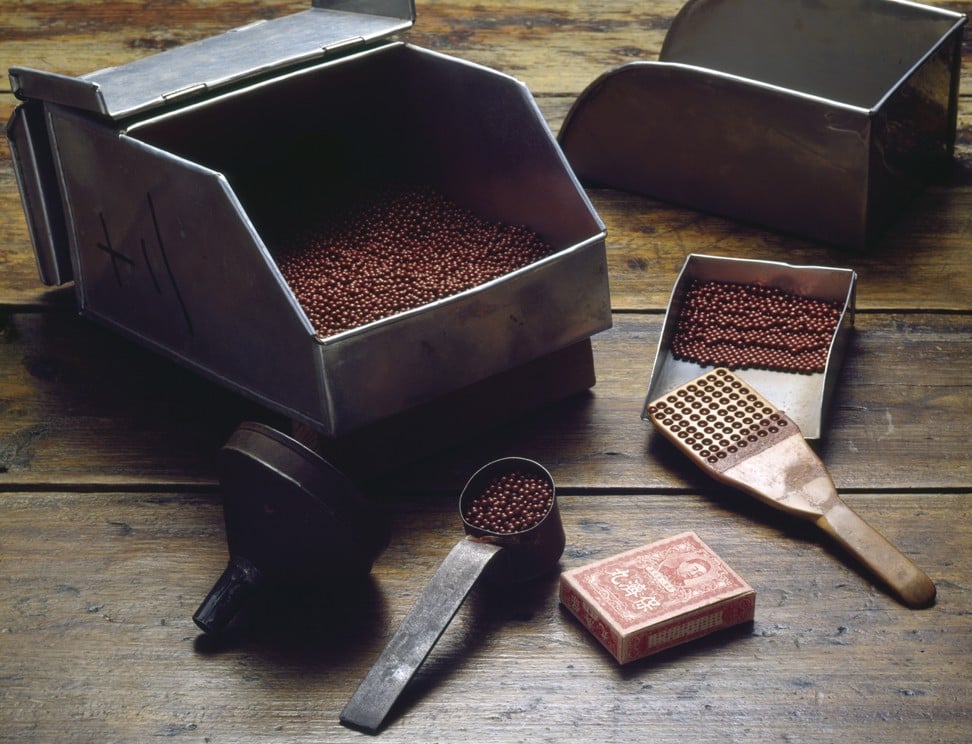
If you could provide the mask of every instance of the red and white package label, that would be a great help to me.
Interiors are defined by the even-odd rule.
[[[593,604],[611,625],[623,635],[644,625],[654,625],[700,608],[753,590],[730,568],[693,532],[687,532],[568,572],[565,577],[577,592]]]

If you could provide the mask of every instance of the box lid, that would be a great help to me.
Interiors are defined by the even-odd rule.
[[[337,56],[410,27],[415,20],[414,0],[314,0],[313,8],[291,15],[255,23],[125,64],[74,77],[22,67],[12,67],[9,72],[13,91],[20,99],[41,99],[119,119],[162,107],[172,102],[188,100],[255,78]]]

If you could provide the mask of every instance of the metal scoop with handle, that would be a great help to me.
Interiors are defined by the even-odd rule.
[[[341,723],[371,733],[379,730],[397,699],[442,634],[477,581],[488,570],[488,579],[503,583],[516,583],[535,578],[549,571],[557,564],[565,545],[565,535],[549,472],[536,462],[523,458],[511,457],[494,461],[477,471],[467,483],[460,497],[459,506],[466,535],[447,555],[429,582],[341,713]],[[509,472],[526,472],[544,479],[550,486],[552,497],[546,514],[530,527],[517,532],[501,533],[475,526],[467,517],[468,507],[496,477]]]

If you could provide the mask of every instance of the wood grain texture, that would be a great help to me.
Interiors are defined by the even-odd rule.
[[[334,586],[277,594],[246,615],[238,632],[222,644],[201,636],[190,617],[224,567],[228,555],[214,457],[239,421],[256,419],[287,429],[291,423],[77,315],[73,287],[45,288],[39,282],[6,143],[0,140],[0,742],[140,742],[162,737],[195,742],[351,742],[367,740],[338,724],[338,713],[461,531],[456,510],[459,490],[476,468],[502,455],[530,456],[551,469],[568,538],[560,568],[572,568],[682,531],[694,530],[757,590],[756,622],[620,668],[558,603],[556,574],[516,589],[476,588],[408,688],[381,739],[393,742],[940,742],[956,744],[972,741],[972,572],[966,559],[972,549],[972,261],[972,49],[965,31],[955,166],[948,181],[923,191],[870,253],[850,253],[622,192],[592,188],[589,196],[606,226],[614,326],[593,338],[597,385],[589,391],[487,430],[473,422],[444,448],[399,467],[384,467],[388,452],[363,450],[360,458],[375,465],[358,483],[392,516],[393,537],[367,581],[349,591]],[[852,267],[858,274],[857,319],[819,452],[847,503],[936,581],[937,603],[912,612],[872,582],[869,573],[821,532],[708,479],[639,417],[670,291],[686,255],[694,253]],[[615,64],[656,58],[680,0],[419,2],[416,26],[403,37],[422,46],[511,74],[526,83],[554,133],[585,86]],[[0,3],[0,67],[26,65],[77,76],[265,18],[306,9],[308,0],[29,0]],[[0,79],[0,122],[6,122],[17,101]],[[935,4],[972,14],[972,3],[935,0]]]
[[[238,423],[249,418],[287,426],[261,408],[88,321],[63,313],[17,313],[7,316],[0,326],[0,465],[7,484],[192,484],[213,484],[212,456]],[[972,482],[966,423],[972,421],[971,396],[972,326],[967,315],[912,314],[906,315],[860,314],[831,411],[831,428],[819,451],[840,489],[885,488],[960,488]],[[511,453],[532,458],[552,468],[560,486],[571,488],[707,488],[709,483],[639,417],[663,320],[659,315],[617,314],[612,329],[594,337],[596,386],[590,391],[481,433],[472,426],[445,450],[447,456],[403,466],[380,488],[394,497],[459,486],[482,463]]]
[[[966,43],[959,106],[955,168],[947,183],[929,188],[910,204],[884,237],[867,253],[851,253],[638,196],[608,190],[591,192],[594,205],[609,231],[608,246],[613,307],[626,310],[663,309],[677,272],[689,252],[852,267],[861,277],[858,305],[865,309],[905,309],[968,310],[972,304],[972,271],[966,258],[972,222],[972,58]],[[629,61],[657,59],[664,36],[681,3],[661,0],[640,4],[614,0],[594,5],[572,2],[552,5],[531,0],[499,4],[417,3],[417,24],[402,37],[414,43],[513,75],[528,85],[553,131],[557,132],[571,104],[595,78],[612,67]],[[203,1],[143,3],[94,0],[71,3],[31,2],[0,18],[0,61],[75,75],[132,60],[247,23],[305,9],[304,2],[235,2]],[[0,253],[0,303],[48,306],[53,295],[39,282],[5,142],[0,146]],[[0,121],[6,121],[16,101],[0,91]],[[969,12],[969,3],[934,2],[953,10]]]
[[[866,254],[854,254],[635,195],[609,190],[591,190],[590,195],[595,209],[608,230],[607,252],[611,278],[612,306],[618,310],[664,310],[684,258],[693,253],[853,268],[859,275],[858,308],[865,309],[966,311],[972,307],[972,267],[967,259],[972,222],[972,98],[967,117],[968,146],[960,151],[951,185],[929,189],[916,198],[883,240]],[[12,169],[4,145],[0,145],[0,209],[5,217],[0,223],[0,303],[31,307],[48,307],[57,302],[58,293],[40,283]]]
[[[823,544],[778,523],[761,524],[692,496],[639,495],[561,498],[568,543],[561,567],[573,567],[685,529],[693,529],[758,591],[756,622],[620,668],[557,603],[555,575],[511,592],[478,585],[394,710],[382,741],[782,741],[961,741],[966,731],[969,708],[967,588],[972,576],[960,553],[970,543],[970,496],[944,493],[926,501],[906,494],[858,494],[851,500],[936,579],[940,590],[937,606],[921,612],[904,611]],[[251,614],[231,644],[212,646],[194,628],[189,617],[226,561],[218,502],[207,494],[7,494],[0,501],[0,542],[4,547],[4,602],[0,604],[2,739],[14,741],[143,741],[161,735],[193,741],[354,741],[360,736],[338,726],[337,715],[357,683],[459,534],[451,499],[395,512],[395,538],[359,594],[294,596],[273,615]],[[606,513],[629,518],[605,520]]]

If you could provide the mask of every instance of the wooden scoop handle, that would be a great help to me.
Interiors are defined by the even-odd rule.
[[[836,498],[816,521],[819,526],[834,538],[880,578],[910,607],[919,608],[931,605],[935,600],[936,588],[931,579],[909,559],[844,503]]]

